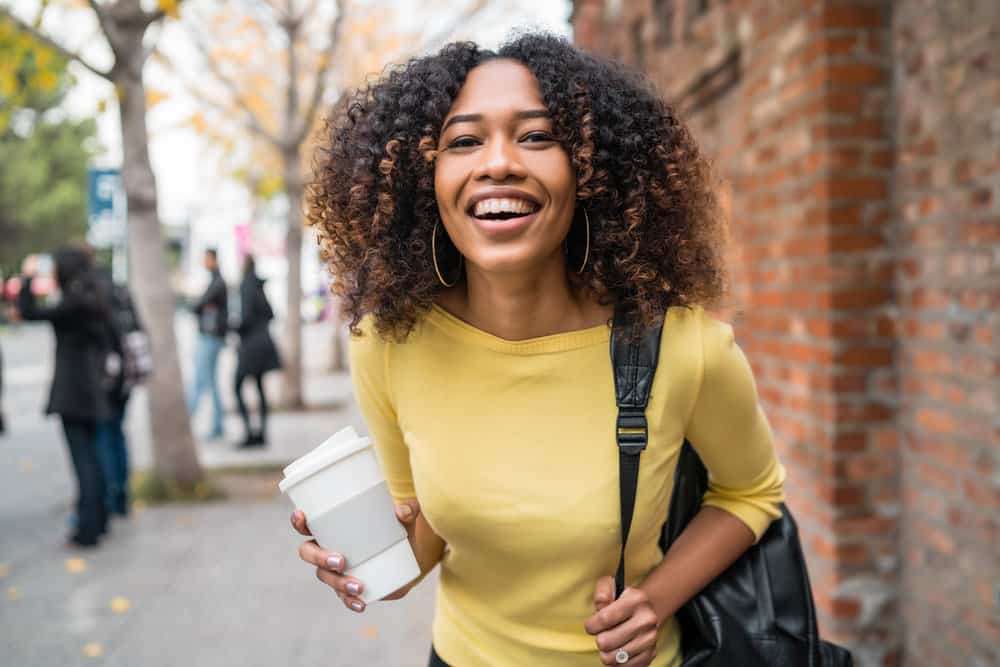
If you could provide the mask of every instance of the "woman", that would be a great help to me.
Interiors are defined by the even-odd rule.
[[[95,547],[107,529],[108,514],[105,504],[105,482],[99,462],[95,436],[98,422],[110,415],[105,383],[108,348],[107,332],[110,325],[110,311],[107,296],[96,276],[88,252],[78,247],[65,247],[56,251],[54,258],[56,281],[62,295],[55,306],[37,305],[31,285],[37,271],[35,257],[26,258],[23,267],[24,278],[18,297],[19,316],[25,320],[48,321],[52,325],[56,340],[55,367],[46,413],[60,415],[78,484],[77,518],[76,527],[68,542],[69,547]]]
[[[779,512],[783,479],[747,362],[733,340],[732,329],[708,316],[703,308],[722,293],[721,226],[708,168],[688,131],[643,80],[550,36],[528,34],[492,53],[459,43],[393,72],[350,100],[323,143],[317,180],[311,189],[310,210],[353,332],[351,361],[356,393],[422,572],[441,565],[431,664],[457,666],[622,664],[661,667],[680,664],[676,610],[752,545]],[[615,311],[642,325],[665,324],[648,414],[650,442],[643,459],[626,562],[629,588],[616,601],[613,582],[621,540],[613,378],[609,356],[610,322]],[[713,480],[702,510],[665,557],[658,546],[679,449],[686,436],[695,444]],[[307,541],[299,552],[350,609],[363,612],[364,582],[344,575],[344,555]],[[305,535],[307,517],[296,511],[291,522]]]
[[[263,377],[267,371],[281,369],[281,364],[277,350],[269,332],[269,324],[274,315],[263,288],[264,281],[256,275],[254,258],[247,256],[244,262],[243,275],[240,288],[241,315],[238,330],[240,340],[235,385],[235,395],[245,428],[245,440],[240,444],[240,448],[266,446],[266,425],[268,406],[263,384]],[[242,396],[242,385],[247,378],[252,378],[258,391],[259,426],[257,430],[252,429],[248,408]]]

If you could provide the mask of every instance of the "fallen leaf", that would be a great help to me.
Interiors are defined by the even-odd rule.
[[[123,614],[129,611],[131,604],[130,599],[119,596],[113,598],[110,603],[111,610],[117,614]]]
[[[22,597],[21,591],[15,586],[12,586],[7,589],[7,598],[12,601],[16,601]]]
[[[87,571],[87,564],[85,560],[81,558],[70,558],[65,561],[65,568],[68,573],[77,574]]]
[[[193,525],[193,518],[188,515],[181,515],[176,518],[177,525],[184,527],[189,527]]]
[[[87,657],[94,658],[101,657],[104,653],[103,647],[98,641],[85,644],[82,648],[82,653]]]
[[[369,639],[374,639],[378,638],[379,634],[379,630],[377,626],[366,626],[363,632],[365,637]]]
[[[0,579],[6,578],[10,572],[10,565],[7,563],[0,563]]]
[[[28,473],[32,472],[33,468],[33,463],[30,459],[21,460],[20,467],[21,472]]]

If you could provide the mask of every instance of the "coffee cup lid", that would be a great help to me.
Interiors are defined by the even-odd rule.
[[[360,437],[352,427],[347,426],[336,433],[310,452],[289,464],[283,471],[284,479],[279,482],[279,488],[283,494],[287,489],[332,464],[357,452],[369,446],[370,439],[366,437]]]

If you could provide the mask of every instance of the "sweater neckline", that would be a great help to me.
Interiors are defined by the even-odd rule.
[[[557,353],[602,344],[609,344],[611,335],[611,327],[605,323],[588,328],[521,340],[508,340],[482,330],[459,318],[435,302],[426,316],[426,321],[451,336],[476,346],[507,354],[518,355],[531,355]]]

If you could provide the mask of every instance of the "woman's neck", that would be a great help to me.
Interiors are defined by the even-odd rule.
[[[489,274],[470,267],[463,283],[443,293],[438,301],[440,305],[461,319],[481,330],[506,340],[522,340],[588,328],[607,322],[611,316],[611,309],[575,294],[566,276],[564,263],[551,263],[540,271],[511,274]]]

